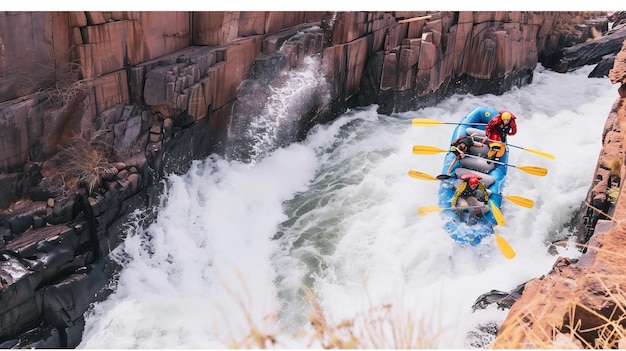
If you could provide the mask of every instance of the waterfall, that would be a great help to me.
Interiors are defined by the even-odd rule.
[[[259,73],[254,77],[243,82],[238,89],[238,99],[233,108],[228,138],[230,141],[225,153],[229,159],[250,162],[256,162],[278,148],[286,146],[297,140],[298,130],[303,122],[328,104],[330,97],[328,85],[322,73],[320,55],[304,57],[302,65],[294,69],[279,69],[287,64],[279,57],[272,62],[278,64],[271,67],[266,71]]]

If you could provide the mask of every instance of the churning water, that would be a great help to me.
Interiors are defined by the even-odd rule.
[[[320,348],[308,318],[312,308],[303,291],[311,288],[329,323],[354,319],[356,331],[369,328],[363,320],[385,305],[415,323],[428,325],[422,336],[433,348],[469,348],[468,333],[485,323],[500,323],[508,313],[493,306],[473,312],[471,307],[478,296],[493,289],[507,291],[550,270],[556,258],[546,252],[550,240],[569,234],[566,225],[587,194],[596,164],[605,121],[618,92],[608,79],[587,79],[591,66],[564,75],[537,68],[531,85],[497,96],[454,95],[436,106],[390,116],[376,113],[376,105],[348,111],[330,124],[316,126],[304,141],[277,148],[252,163],[230,162],[216,155],[195,163],[185,175],[169,176],[156,221],[146,228],[132,227],[125,242],[112,255],[123,264],[115,292],[86,315],[86,327],[80,348],[224,348],[234,346],[254,330],[276,336],[276,348]],[[532,198],[536,203],[531,210],[503,200],[502,211],[508,222],[497,231],[510,243],[518,256],[508,261],[489,238],[474,248],[461,247],[449,237],[438,214],[418,216],[418,207],[437,204],[438,183],[409,178],[406,171],[414,169],[434,175],[441,174],[444,155],[414,155],[411,150],[414,144],[448,147],[453,126],[412,127],[411,119],[419,116],[453,123],[479,105],[511,110],[518,118],[518,134],[508,140],[516,145],[553,153],[557,160],[551,160],[511,147],[509,162],[513,165],[533,165],[549,169],[547,177],[534,176],[510,167],[503,194]],[[289,119],[280,112],[267,113],[257,124],[270,132],[259,143],[271,144],[277,117]],[[293,91],[277,91],[267,111],[283,106],[302,84],[293,84]],[[398,348],[390,335],[369,343],[371,348]],[[560,247],[560,256],[577,257],[578,250]],[[307,83],[325,84],[312,74]]]

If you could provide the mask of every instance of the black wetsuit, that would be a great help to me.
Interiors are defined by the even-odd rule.
[[[473,146],[474,144],[473,138],[470,136],[461,136],[453,141],[451,145],[451,152],[453,152],[456,156],[460,156],[460,151],[456,148],[461,144],[465,144],[466,146],[466,151],[470,149],[469,148]]]

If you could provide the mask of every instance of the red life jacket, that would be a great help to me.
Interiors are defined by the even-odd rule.
[[[511,119],[508,125],[505,125],[501,118],[500,114],[491,119],[484,129],[489,139],[499,141],[506,142],[507,135],[515,135],[517,130],[516,129],[516,123],[515,121],[516,117],[511,113]]]

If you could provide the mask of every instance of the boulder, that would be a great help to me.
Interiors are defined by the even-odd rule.
[[[575,45],[562,50],[562,57],[553,65],[546,66],[558,72],[567,72],[586,65],[598,64],[605,56],[617,54],[621,49],[623,43],[626,38],[626,25],[611,30],[604,35],[597,39]]]

